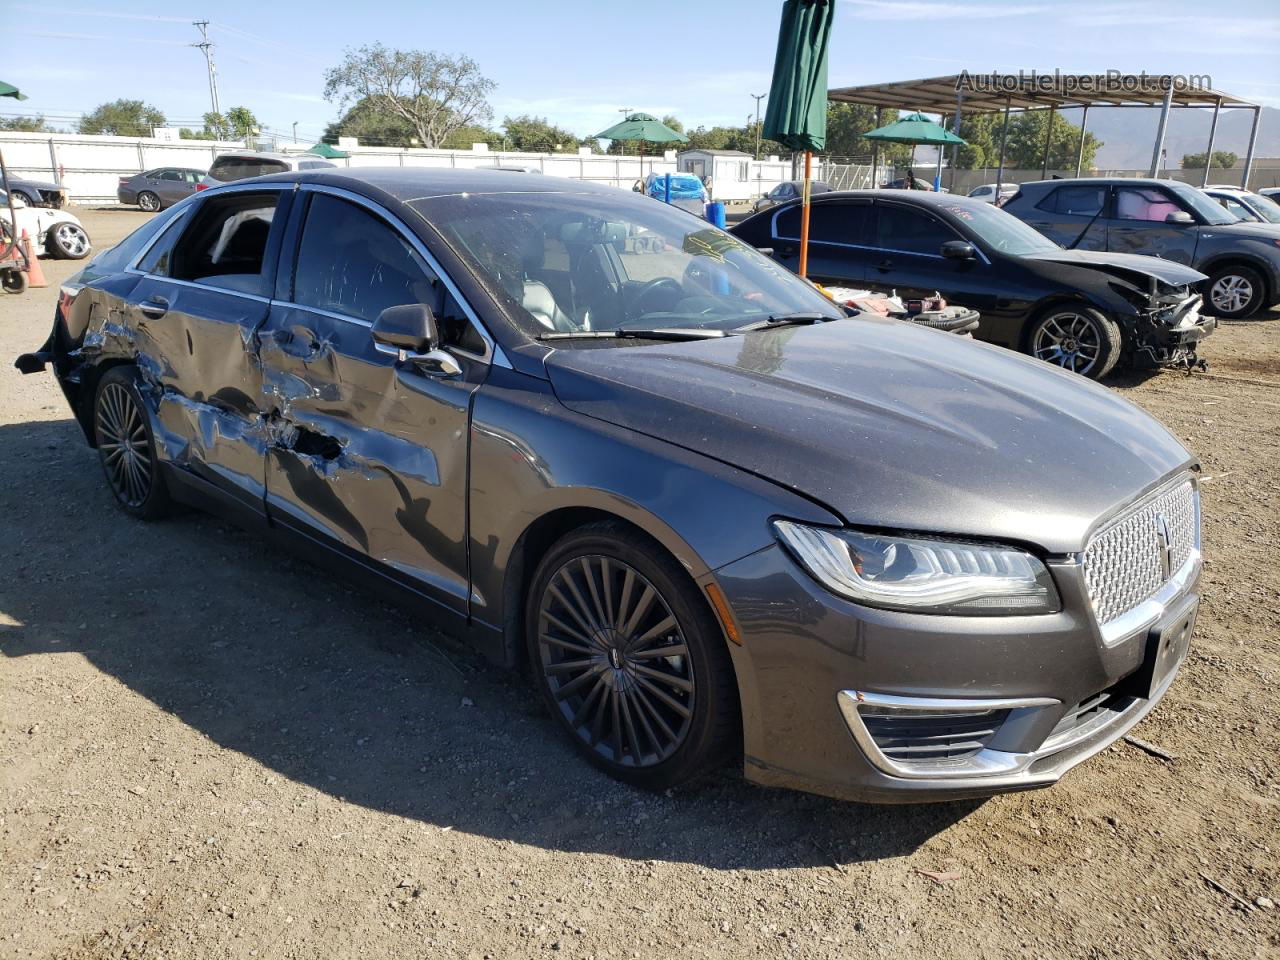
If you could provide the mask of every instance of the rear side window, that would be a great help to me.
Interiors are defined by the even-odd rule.
[[[812,204],[810,220],[810,239],[814,242],[841,244],[866,244],[867,226],[871,208],[870,203],[834,202]],[[777,216],[777,236],[782,239],[798,240],[800,235],[801,205],[796,205],[785,210]]]
[[[223,157],[215,160],[208,174],[211,178],[220,182],[228,182],[289,171],[288,165],[282,161],[266,158],[238,157]]]
[[[877,220],[876,245],[881,248],[907,252],[940,256],[941,245],[945,242],[958,239],[956,233],[943,223],[923,212],[897,205],[881,204]]]
[[[1104,185],[1060,186],[1038,204],[1038,208],[1050,212],[1062,214],[1084,216],[1094,216],[1100,212],[1106,200],[1107,187]]]
[[[151,218],[118,244],[95,257],[89,264],[96,275],[116,272],[125,269],[156,235],[181,213],[184,208],[175,206],[159,213]]]
[[[170,225],[145,255],[137,264],[137,269],[143,272],[157,276],[169,276],[171,257],[173,248],[182,231],[184,224],[183,218],[179,217]]]
[[[264,271],[267,247],[279,193],[272,191],[261,193],[236,193],[226,196],[208,198],[199,208],[169,257],[168,274],[172,278],[197,282],[265,296],[269,285]]]
[[[334,168],[336,165],[326,161],[320,160],[302,161],[298,164],[298,170],[305,170],[323,168]]]

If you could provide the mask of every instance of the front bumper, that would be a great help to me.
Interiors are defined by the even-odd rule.
[[[1111,744],[1147,714],[1168,690],[1184,657],[1193,619],[1201,564],[1197,553],[1182,572],[1176,588],[1123,638],[1103,638],[1090,612],[1082,572],[1074,560],[1050,564],[1064,604],[1061,613],[1030,617],[979,618],[909,614],[860,607],[829,594],[804,574],[780,548],[772,547],[716,571],[715,576],[736,617],[744,643],[732,648],[743,708],[745,772],[755,782],[861,801],[916,802],[960,799],[1051,785],[1070,769]],[[955,718],[959,726],[915,740],[894,738],[891,717],[913,717],[935,725]],[[956,729],[981,747],[921,762],[912,750],[932,750],[941,736],[956,738]]]
[[[1216,330],[1218,323],[1217,317],[1201,315],[1197,309],[1185,312],[1175,323],[1168,325],[1146,321],[1141,324],[1134,346],[1135,365],[1141,368],[1152,368],[1188,365],[1195,361],[1199,344]]]

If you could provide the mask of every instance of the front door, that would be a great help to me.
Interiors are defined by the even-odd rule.
[[[1193,262],[1197,236],[1195,215],[1184,208],[1170,192],[1158,186],[1139,185],[1135,186],[1116,186],[1114,193],[1113,206],[1107,221],[1108,250],[1115,252],[1150,255],[1189,265]],[[1191,213],[1192,222],[1168,222],[1169,215]]]
[[[297,242],[291,289],[280,289],[261,337],[260,354],[272,426],[266,473],[268,515],[277,523],[374,564],[381,572],[462,614],[468,609],[467,530],[467,454],[471,396],[487,374],[487,348],[420,251],[418,241],[380,209],[353,196],[303,188],[290,234]],[[370,328],[384,308],[409,303],[426,303],[436,312],[444,345],[463,367],[461,376],[447,377],[398,358],[397,353],[374,342]]]
[[[288,194],[280,189],[235,190],[209,198],[174,220],[136,267],[144,274],[128,298],[139,366],[157,385],[158,442],[164,447],[161,456],[205,483],[206,492],[260,515],[263,508],[264,424],[261,405],[263,379],[256,359],[257,333],[266,319],[283,223],[287,214]]]

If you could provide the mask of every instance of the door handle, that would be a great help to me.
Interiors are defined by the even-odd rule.
[[[162,297],[157,296],[144,301],[139,304],[139,309],[147,318],[157,319],[164,316],[167,312],[169,308],[169,301]]]
[[[893,263],[890,259],[885,259],[876,264],[876,269],[880,271],[890,271],[893,267]]]

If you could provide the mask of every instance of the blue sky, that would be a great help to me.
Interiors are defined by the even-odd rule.
[[[497,116],[533,112],[585,136],[613,123],[622,107],[677,114],[687,125],[741,123],[755,109],[750,94],[767,92],[780,5],[776,0],[651,0],[647,2],[492,0],[382,0],[376,3],[328,0],[229,0],[128,5],[107,0],[29,3],[4,0],[6,47],[4,78],[32,96],[26,103],[3,102],[0,112],[44,112],[56,126],[73,125],[72,116],[116,97],[140,98],[159,106],[171,120],[195,122],[209,106],[203,56],[187,45],[199,38],[192,19],[210,19],[223,108],[244,104],[271,129],[289,131],[296,120],[300,139],[314,140],[338,109],[322,98],[324,68],[339,60],[344,47],[372,42],[469,54],[498,85],[491,101]],[[1237,0],[1225,8],[1191,0],[1044,2],[1029,0],[837,0],[839,11],[832,38],[831,83],[838,86],[972,72],[1061,69],[1067,72],[1131,71],[1210,74],[1217,89],[1280,107],[1280,4],[1273,0]]]

